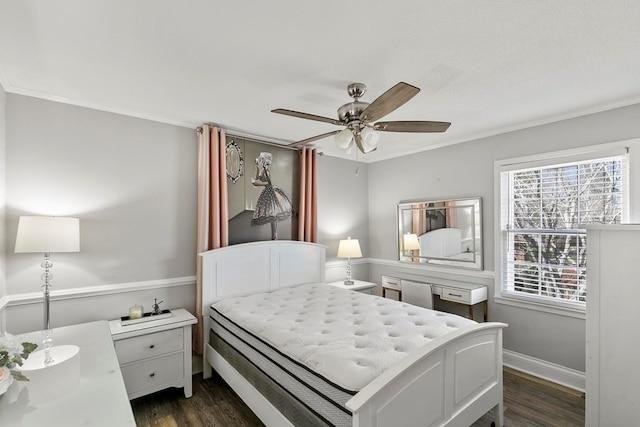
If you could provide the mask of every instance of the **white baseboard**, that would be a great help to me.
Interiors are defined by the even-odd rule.
[[[514,369],[579,391],[585,392],[585,386],[586,376],[584,372],[579,371],[568,368],[526,355],[507,350],[503,350],[503,365]]]

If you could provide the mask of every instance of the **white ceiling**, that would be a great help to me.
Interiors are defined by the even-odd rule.
[[[390,2],[366,0],[308,2],[289,0],[274,0],[261,2],[197,0],[0,0],[0,82],[7,92],[33,96],[195,128],[204,122],[216,123],[228,130],[288,143],[340,128],[333,125],[270,113],[273,108],[286,108],[334,118],[338,107],[351,100],[345,91],[348,83],[358,80],[369,88],[362,100],[370,102],[400,80],[419,87],[422,92],[383,120],[429,120],[453,122],[444,134],[382,133],[378,151],[357,157],[359,161],[371,162],[526,127],[640,102],[640,2],[636,0],[543,0],[533,1],[409,0]],[[327,154],[356,160],[355,150],[349,157],[335,148],[332,137],[314,143]]]

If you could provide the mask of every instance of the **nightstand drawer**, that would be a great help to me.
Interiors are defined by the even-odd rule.
[[[129,395],[151,388],[156,388],[160,385],[182,379],[184,375],[183,353],[176,353],[171,355],[141,362],[121,367],[122,373],[127,391]]]
[[[183,328],[177,328],[175,329],[119,340],[115,342],[116,351],[120,364],[125,364],[134,361],[153,357],[183,349]]]
[[[466,290],[458,289],[454,289],[443,287],[442,290],[441,299],[457,302],[466,303],[468,304],[471,300],[471,295],[470,291]]]

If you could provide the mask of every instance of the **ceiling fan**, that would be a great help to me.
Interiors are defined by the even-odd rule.
[[[398,132],[445,132],[452,123],[433,121],[396,121],[376,122],[381,118],[397,109],[416,95],[421,89],[403,82],[399,82],[370,103],[359,101],[366,90],[366,86],[361,83],[352,83],[348,85],[347,91],[354,101],[345,104],[337,109],[338,119],[326,117],[285,109],[275,109],[271,112],[311,120],[323,122],[345,127],[341,129],[312,137],[290,144],[293,147],[302,146],[314,141],[334,135],[339,148],[350,152],[354,143],[362,153],[368,153],[376,149],[379,136],[375,131]]]

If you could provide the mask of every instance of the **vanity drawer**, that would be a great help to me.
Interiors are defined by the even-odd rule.
[[[115,348],[120,364],[125,364],[134,361],[149,358],[176,351],[182,350],[184,342],[183,337],[183,328],[175,328],[177,329],[168,330],[130,338],[119,340],[115,342]]]
[[[382,276],[382,287],[396,290],[401,291],[401,281],[398,279],[390,277]]]
[[[144,361],[121,367],[122,374],[127,392],[130,395],[148,389],[152,388],[156,389],[163,384],[182,379],[184,375],[184,357],[183,353],[176,353],[167,356]]]
[[[464,303],[469,304],[471,300],[471,292],[467,290],[442,287],[442,293],[440,297],[441,299],[451,301]]]

